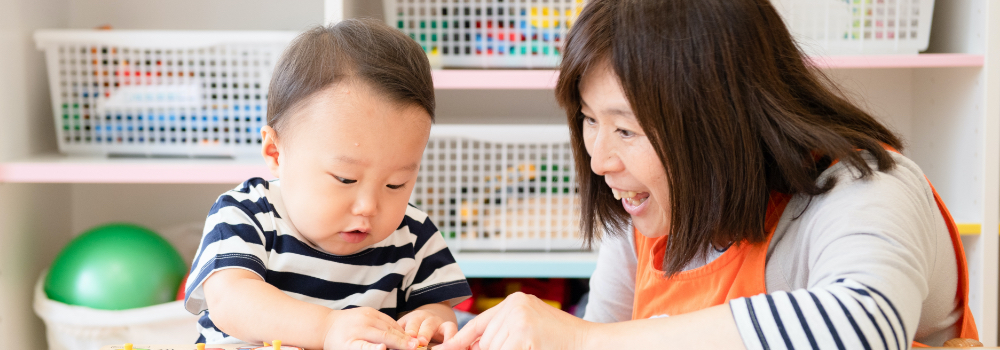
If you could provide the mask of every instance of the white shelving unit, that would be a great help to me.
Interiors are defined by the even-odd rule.
[[[213,197],[249,177],[271,175],[259,160],[116,159],[69,157],[57,155],[43,59],[31,40],[32,31],[42,28],[93,27],[106,21],[126,23],[124,29],[303,29],[306,25],[361,15],[379,16],[381,9],[371,7],[377,1],[295,0],[278,7],[267,0],[225,0],[208,9],[193,0],[170,5],[211,11],[185,23],[163,20],[181,15],[165,8],[143,13],[129,0],[10,0],[0,3],[0,22],[12,29],[0,36],[5,53],[0,59],[0,150],[0,263],[0,336],[13,346],[38,348],[44,345],[43,326],[31,310],[31,289],[40,272],[71,237],[95,223],[125,219],[154,227],[202,220]],[[1000,216],[1000,3],[992,0],[937,1],[929,53],[915,56],[860,56],[811,58],[850,96],[903,135],[907,146],[905,153],[923,167],[960,224],[970,264],[973,308],[984,344],[997,345],[998,275],[998,248]],[[442,70],[433,72],[438,99],[437,124],[510,123],[563,124],[564,118],[551,93],[558,74],[552,70]],[[462,253],[456,255],[462,268],[470,277],[588,277],[596,265],[595,253]],[[205,21],[228,16],[261,17],[256,11],[272,12],[276,20],[253,25],[236,18],[206,25]],[[91,8],[116,9],[117,13],[101,14]]]

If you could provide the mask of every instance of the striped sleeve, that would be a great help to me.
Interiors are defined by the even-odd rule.
[[[402,293],[403,300],[398,304],[399,312],[411,311],[423,305],[448,301],[453,306],[471,296],[471,290],[467,281],[437,228],[425,213],[414,207],[408,207],[404,220],[401,226],[405,226],[416,238],[414,249],[417,268],[413,269],[405,278]]]
[[[841,279],[832,284],[821,288],[801,289],[790,292],[777,292],[745,298],[734,299],[729,302],[738,329],[747,349],[906,349],[910,347],[908,332],[893,302],[876,289],[848,279]]]
[[[214,272],[225,269],[238,268],[253,272],[263,279],[266,273],[267,250],[273,243],[274,233],[273,228],[261,224],[273,222],[269,217],[273,212],[273,208],[267,201],[263,194],[269,183],[260,179],[250,179],[236,189],[227,192],[219,197],[211,209],[206,220],[201,243],[187,280],[185,290],[185,308],[195,315],[207,309],[204,293],[202,286],[205,280]]]

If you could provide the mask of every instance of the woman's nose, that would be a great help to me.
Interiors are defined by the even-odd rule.
[[[592,139],[588,148],[591,157],[590,164],[592,170],[596,175],[604,176],[605,174],[619,172],[625,169],[623,164],[617,154],[617,151],[613,144],[613,140],[607,136],[610,133],[597,132]]]

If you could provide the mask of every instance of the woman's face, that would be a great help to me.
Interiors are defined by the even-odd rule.
[[[580,85],[583,118],[582,127],[586,149],[591,158],[591,169],[595,174],[602,176],[624,208],[630,214],[634,227],[646,237],[659,237],[668,234],[670,221],[669,190],[665,170],[653,147],[640,126],[610,65],[605,63],[591,69],[582,77]]]

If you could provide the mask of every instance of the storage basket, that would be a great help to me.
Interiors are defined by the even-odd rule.
[[[458,251],[525,251],[582,250],[583,246],[579,230],[580,205],[573,156],[569,141],[569,129],[565,126],[513,125],[502,126],[436,125],[432,130],[410,202],[425,211],[443,234],[451,249]]]
[[[583,7],[584,0],[383,0],[385,18],[388,24],[401,30],[419,43],[428,54],[432,63],[438,62],[445,67],[496,68],[553,68],[559,65],[561,47],[567,31]]]
[[[45,51],[59,151],[70,154],[169,156],[233,156],[259,153],[259,128],[266,123],[266,96],[272,70],[282,51],[295,36],[296,32],[156,31],[44,30],[35,33],[36,47]]]
[[[808,56],[864,54],[916,54],[927,49],[929,39],[934,0],[772,0],[791,32]]]
[[[46,324],[46,338],[50,350],[94,350],[110,344],[139,343],[164,343],[162,344],[193,342],[198,338],[197,321],[199,316],[190,313],[184,309],[182,300],[148,307],[117,311],[93,309],[86,307],[69,305],[48,299],[43,289],[45,274],[44,272],[36,284],[34,292],[34,311]]]

